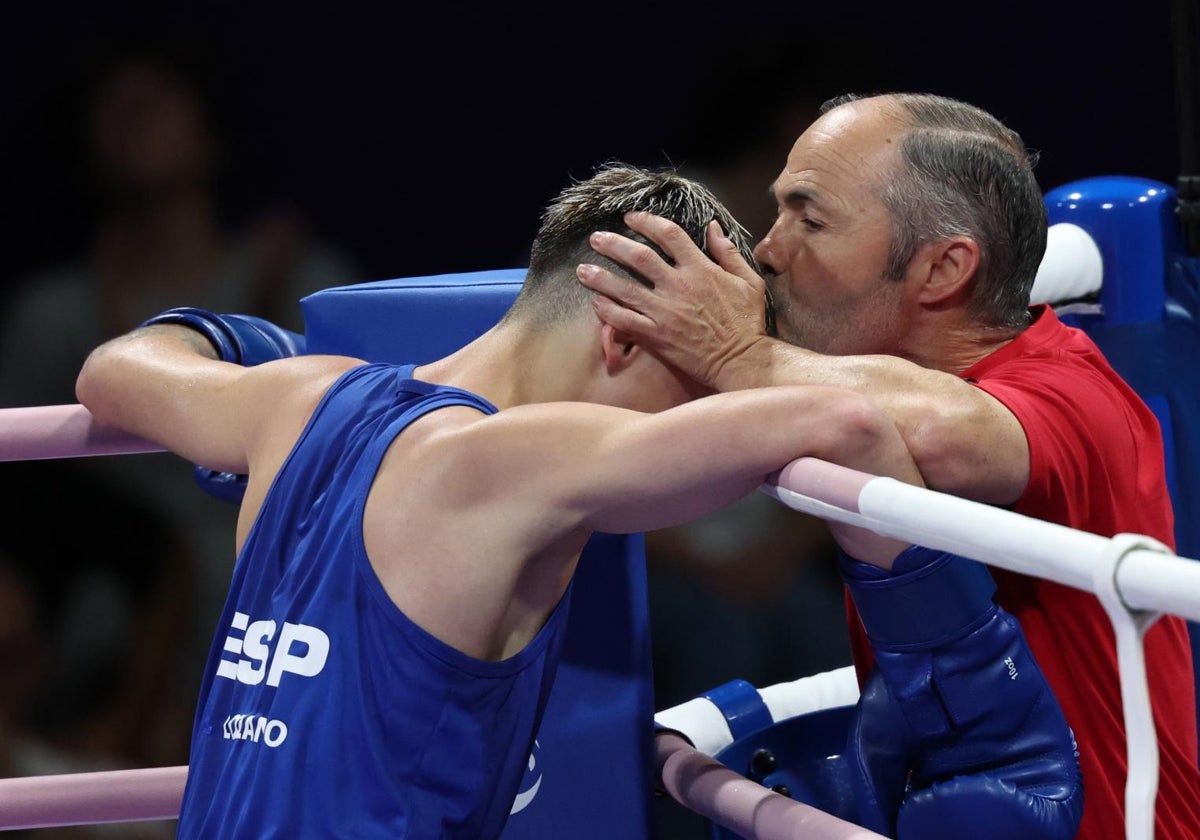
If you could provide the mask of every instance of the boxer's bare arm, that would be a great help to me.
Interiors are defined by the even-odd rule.
[[[279,448],[286,454],[323,393],[338,375],[362,360],[328,356],[302,356],[249,368],[216,360],[205,337],[185,326],[156,325],[116,338],[95,349],[87,359],[76,382],[76,396],[102,425],[114,427],[154,442],[191,461],[213,469],[246,473],[254,460],[271,460]]]
[[[495,658],[509,655],[527,644],[562,594],[583,544],[593,532],[631,533],[673,525],[708,513],[754,490],[774,471],[798,457],[810,455],[920,483],[920,477],[892,422],[861,396],[837,389],[792,387],[759,389],[707,397],[655,415],[586,403],[544,403],[509,408],[489,417],[464,406],[445,408],[415,421],[391,446],[372,486],[363,523],[365,545],[372,565],[395,604],[412,620],[443,641],[476,657]],[[872,536],[860,545],[873,554],[862,559],[887,565],[904,544]],[[811,422],[796,424],[798,412]]]
[[[920,484],[921,478],[893,423],[864,397],[841,389],[810,387],[775,387],[715,395],[652,415],[605,406],[571,403],[536,404],[509,409],[478,423],[469,423],[429,444],[439,461],[444,479],[439,490],[448,506],[458,508],[475,503],[536,509],[547,532],[566,533],[576,529],[620,533],[658,529],[697,518],[753,491],[771,473],[797,457],[812,456]]]

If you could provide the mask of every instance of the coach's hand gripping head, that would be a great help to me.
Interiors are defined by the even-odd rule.
[[[940,838],[1068,840],[1076,835],[1083,811],[1083,789],[1074,738],[1059,705],[1027,645],[1019,623],[991,600],[996,587],[987,568],[975,561],[914,546],[899,555],[891,573],[841,556],[838,564],[875,650],[876,662],[859,701],[847,744],[861,825],[902,840]]]
[[[179,307],[166,310],[144,321],[140,327],[162,324],[173,324],[186,326],[200,333],[212,344],[221,360],[244,366],[252,366],[282,358],[300,355],[305,352],[305,337],[256,316],[237,314],[217,314],[201,309],[189,307]],[[193,474],[200,487],[213,496],[231,503],[240,504],[244,495],[247,476],[215,471],[196,465]]]

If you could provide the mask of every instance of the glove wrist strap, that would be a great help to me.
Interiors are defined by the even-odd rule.
[[[206,310],[193,307],[176,307],[164,311],[142,322],[138,328],[159,324],[169,324],[185,326],[203,335],[214,348],[220,360],[240,364],[242,360],[236,339],[226,325],[222,323],[219,317]]]
[[[839,569],[848,587],[869,638],[878,649],[928,649],[953,641],[969,632],[994,609],[992,598],[997,588],[985,564],[952,554],[916,547],[907,551],[925,552],[933,559],[918,568],[893,576],[882,576],[877,568],[854,560],[839,552]]]

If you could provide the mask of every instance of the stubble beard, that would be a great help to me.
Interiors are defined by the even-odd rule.
[[[781,288],[776,278],[767,279],[772,287],[778,338],[790,344],[824,355],[851,355],[892,352],[891,345],[897,330],[899,303],[897,296],[900,283],[880,275],[870,294],[852,301],[820,307],[807,306],[788,295],[780,294]]]

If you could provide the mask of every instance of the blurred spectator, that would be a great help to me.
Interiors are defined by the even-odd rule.
[[[167,307],[184,303],[221,312],[249,312],[303,332],[299,298],[320,289],[362,280],[350,259],[314,238],[296,211],[259,212],[234,225],[221,201],[232,157],[218,77],[220,63],[198,45],[156,35],[110,44],[82,66],[76,93],[63,110],[72,118],[57,129],[77,151],[58,165],[80,174],[78,195],[56,195],[68,220],[71,208],[83,205],[89,213],[84,251],[26,276],[10,291],[0,317],[0,405],[7,407],[74,403],[74,379],[89,349]],[[39,599],[56,606],[47,612],[57,650],[47,682],[55,702],[43,707],[43,729],[70,736],[70,747],[123,764],[162,765],[186,763],[192,711],[212,627],[217,620],[231,571],[236,509],[197,490],[188,463],[167,454],[2,464],[8,486],[25,488],[14,528],[49,521],[49,534],[25,542],[14,562],[41,571],[32,577]],[[160,711],[170,724],[151,728]]]
[[[60,709],[74,699],[60,696],[51,680],[58,651],[52,622],[47,613],[53,609],[38,596],[48,590],[35,580],[38,572],[20,568],[12,561],[10,532],[4,532],[5,544],[0,550],[0,778],[110,770],[126,766],[104,753],[82,751],[72,739],[73,733],[62,733],[47,725],[46,708]],[[128,825],[73,826],[8,832],[4,836],[13,840],[101,840],[119,837],[129,840],[169,840],[173,835],[173,822],[162,821]],[[158,719],[152,716],[142,720],[127,720],[136,727],[141,727],[145,738],[152,738]],[[42,574],[55,571],[43,568]],[[80,558],[86,564],[86,554]]]
[[[148,316],[182,300],[215,311],[251,312],[298,331],[303,327],[298,299],[318,289],[362,279],[348,258],[311,238],[299,212],[276,208],[230,223],[219,191],[233,167],[215,68],[209,55],[196,46],[167,39],[137,38],[111,46],[82,67],[83,88],[66,96],[70,106],[55,133],[65,135],[71,159],[60,162],[65,171],[78,172],[79,195],[55,196],[67,214],[79,204],[91,213],[83,255],[48,266],[19,281],[2,323],[5,348],[17,348],[22,359],[0,358],[0,393],[6,403],[43,404],[73,401],[73,379],[87,347],[129,329]]]

